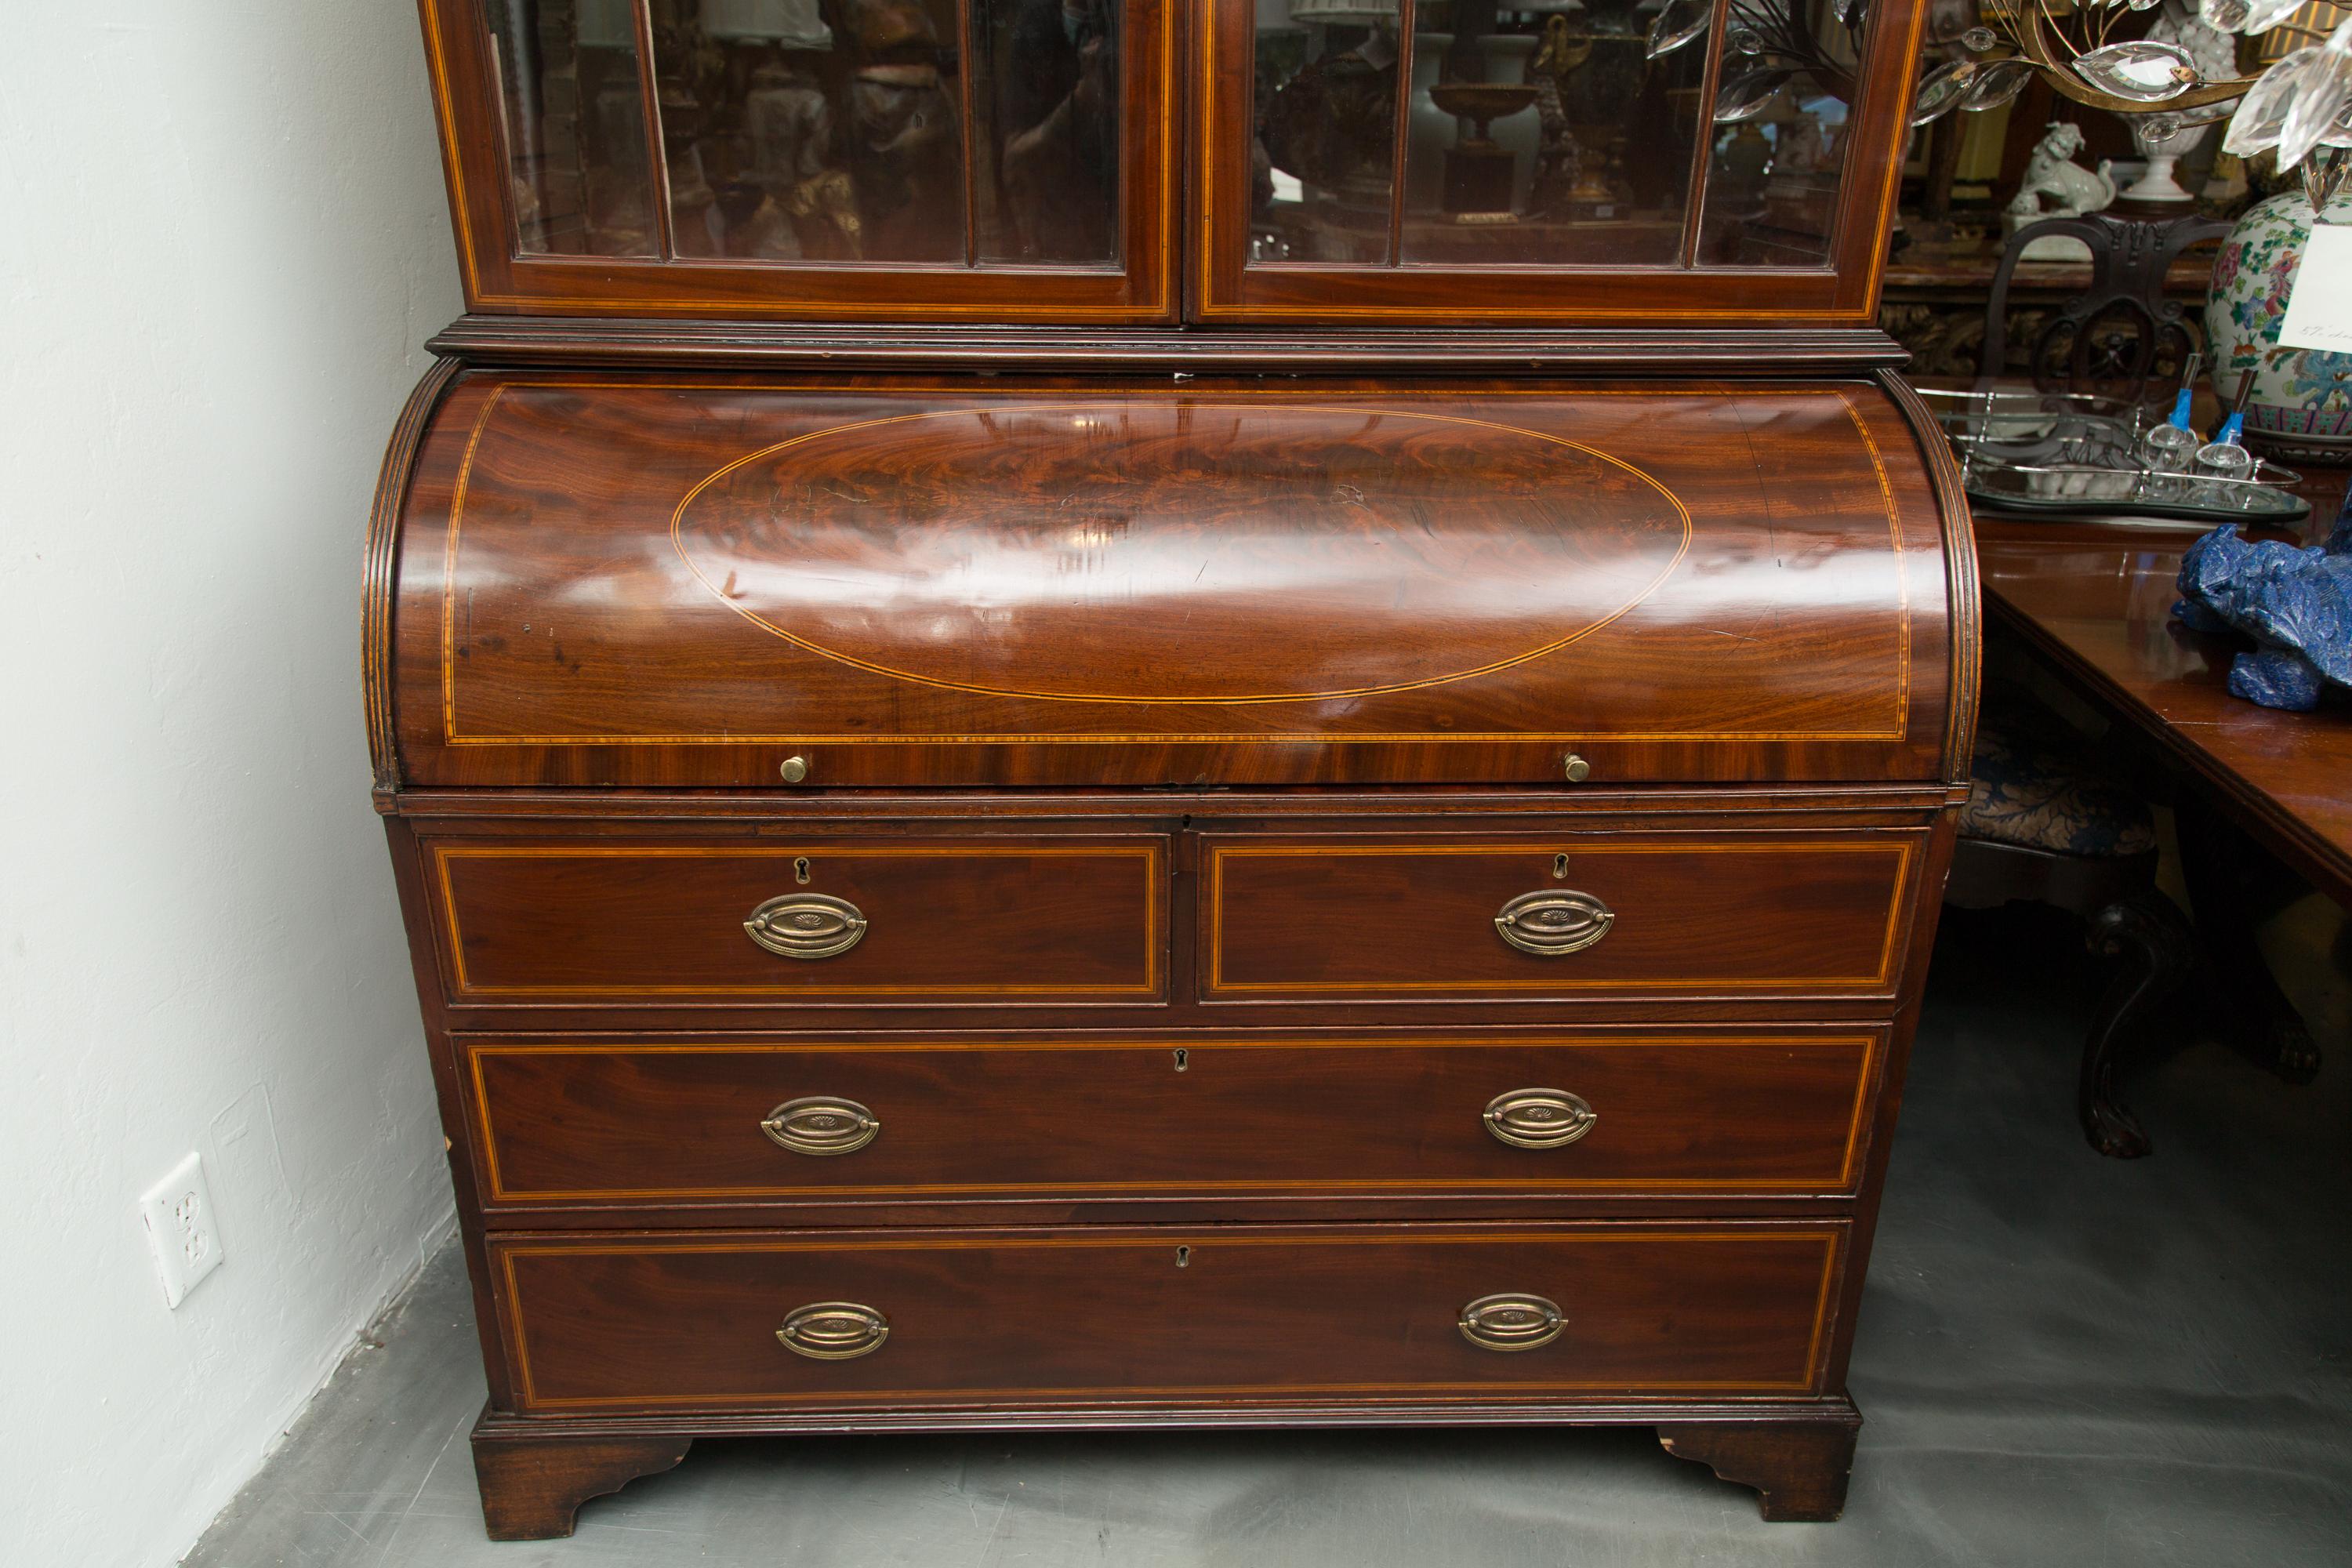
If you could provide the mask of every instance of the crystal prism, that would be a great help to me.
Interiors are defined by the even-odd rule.
[[[2312,51],[2314,58],[2299,74],[2276,145],[2277,163],[2283,172],[2301,163],[2352,107],[2352,20],[2339,26],[2326,44]]]
[[[2245,19],[2239,30],[2250,35],[2264,33],[2286,21],[2307,4],[2309,0],[2250,0]]]
[[[1654,59],[1680,49],[1704,35],[1709,26],[1714,10],[1713,0],[1670,0],[1652,23],[1647,38],[1647,57]]]
[[[2034,79],[2035,68],[2026,60],[2011,58],[1984,64],[1974,78],[1961,107],[1970,112],[1983,112],[2014,101]]]
[[[2320,52],[2315,48],[2305,48],[2287,55],[2267,69],[2242,100],[2224,138],[2222,150],[2242,157],[2252,157],[2275,146],[2283,131],[2286,113],[2294,100],[2300,77]]]
[[[1958,107],[1965,98],[1980,67],[1972,60],[1948,61],[1929,73],[1921,82],[1913,105],[1910,122],[1914,127],[1927,125]]]
[[[1715,117],[1716,123],[1734,123],[1755,119],[1763,113],[1797,73],[1794,68],[1782,67],[1752,70],[1725,83],[1717,96]]]
[[[2179,47],[2144,39],[2105,46],[2079,56],[2073,63],[2076,75],[2096,90],[2138,102],[2159,102],[2179,95],[2200,80],[2189,56]]]

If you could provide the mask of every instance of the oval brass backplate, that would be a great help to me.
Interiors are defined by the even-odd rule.
[[[1506,903],[1494,920],[1498,933],[1512,947],[1538,956],[1560,956],[1598,943],[1611,930],[1616,916],[1601,900],[1588,893],[1569,889],[1549,889],[1520,895]]]
[[[1591,1106],[1577,1095],[1553,1089],[1526,1089],[1500,1094],[1488,1102],[1482,1114],[1484,1124],[1492,1136],[1504,1143],[1524,1148],[1545,1149],[1559,1147],[1577,1142],[1591,1131],[1598,1118]]]
[[[822,894],[800,892],[773,898],[759,905],[744,923],[745,931],[760,947],[783,957],[814,961],[836,955],[855,947],[866,932],[867,921],[860,910],[849,901]]]
[[[872,1353],[882,1346],[890,1332],[889,1321],[882,1312],[858,1303],[835,1301],[807,1304],[793,1310],[776,1331],[777,1340],[796,1354],[818,1360],[848,1360]]]
[[[761,1131],[780,1147],[804,1155],[827,1156],[851,1153],[870,1144],[881,1131],[881,1124],[867,1107],[853,1100],[825,1097],[804,1097],[776,1106],[760,1124]]]
[[[1541,1296],[1504,1292],[1473,1300],[1461,1310],[1457,1325],[1465,1341],[1482,1349],[1507,1352],[1529,1351],[1551,1342],[1563,1331],[1565,1319],[1558,1304]]]

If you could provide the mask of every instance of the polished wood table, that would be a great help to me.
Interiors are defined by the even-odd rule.
[[[2225,684],[2236,641],[2189,632],[2169,618],[2181,554],[2202,530],[1979,518],[1975,524],[1989,626],[2011,630],[2070,684],[2144,733],[2208,790],[2236,823],[2315,888],[2352,909],[2352,712],[2332,705],[2304,714],[2268,710],[2229,695]],[[2316,493],[2310,534],[2324,533],[2337,509]],[[2332,493],[2341,500],[2346,475],[2332,475]]]

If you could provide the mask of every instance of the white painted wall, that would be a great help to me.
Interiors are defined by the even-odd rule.
[[[369,805],[357,643],[361,542],[383,443],[425,361],[417,345],[460,310],[414,5],[398,0],[10,0],[0,7],[0,1561],[14,1568],[154,1568],[184,1553],[448,1220],[450,1198],[383,837]],[[175,1312],[165,1310],[133,1210],[137,1195],[191,1148],[205,1157],[227,1259]]]

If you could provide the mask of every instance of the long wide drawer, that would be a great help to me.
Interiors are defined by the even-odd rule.
[[[672,842],[433,840],[426,847],[447,992],[455,1002],[572,1003],[773,999],[803,1004],[1042,1000],[1157,1000],[1166,994],[1166,839],[1157,837],[1092,837],[1058,840]]]
[[[1744,1224],[967,1231],[492,1238],[489,1257],[521,1411],[782,1407],[924,1403],[1294,1399],[1594,1398],[1703,1393],[1717,1396],[1819,1393],[1846,1227],[1837,1221]]]
[[[1592,1030],[1530,1039],[1404,1037],[1001,1041],[594,1039],[463,1036],[457,1041],[486,1205],[646,1206],[712,1200],[782,1201],[1410,1193],[1454,1191],[1849,1194],[1859,1178],[1883,1033],[1853,1029],[1646,1033]]]
[[[1422,839],[1204,837],[1201,994],[1209,1000],[1328,1001],[1734,995],[1891,996],[1896,983],[1924,833],[1890,832]]]

